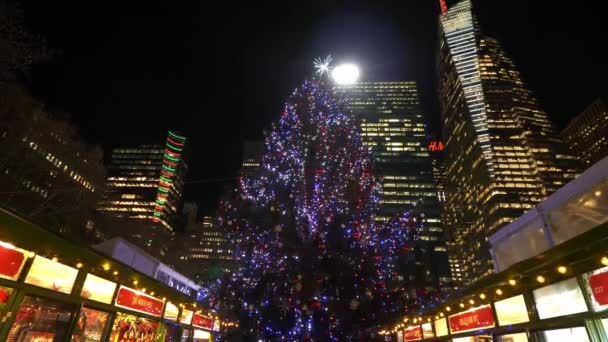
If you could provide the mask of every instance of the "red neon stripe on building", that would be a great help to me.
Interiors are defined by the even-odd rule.
[[[175,141],[170,138],[167,138],[167,141],[174,145],[178,146],[179,147],[183,147],[184,145],[184,143],[180,143]]]

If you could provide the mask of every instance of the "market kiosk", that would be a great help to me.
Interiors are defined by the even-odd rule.
[[[221,326],[219,317],[210,310],[203,309],[191,298],[162,283],[110,258],[100,255],[88,248],[70,242],[7,211],[0,209],[0,341],[20,342],[25,341],[47,342],[66,341],[81,341],[85,342],[108,341],[116,342],[213,341],[217,338]]]
[[[496,274],[491,275],[452,295],[434,307],[399,318],[393,325],[382,328],[379,334],[397,341],[510,342],[591,342],[608,341],[608,158],[605,158],[516,220],[501,228],[489,238]]]

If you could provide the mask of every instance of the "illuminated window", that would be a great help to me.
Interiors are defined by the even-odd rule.
[[[439,337],[448,335],[447,318],[442,318],[434,321],[435,327],[435,332],[438,338]]]
[[[177,321],[179,312],[179,310],[177,306],[169,302],[167,302],[164,314],[164,318],[174,321]]]
[[[25,283],[68,294],[71,293],[74,283],[78,273],[77,269],[53,261],[40,256],[36,256],[25,280]]]
[[[185,324],[191,324],[193,313],[192,311],[186,309],[182,309],[182,312],[180,317],[179,322]]]
[[[76,324],[74,328],[71,340],[72,341],[101,342],[103,332],[109,316],[108,312],[90,309],[91,308],[82,307]]]
[[[432,338],[434,337],[433,328],[431,323],[424,323],[426,324],[422,324],[422,329],[423,337],[424,339],[428,338]]]
[[[111,304],[112,300],[117,284],[115,283],[96,276],[92,274],[87,274],[83,288],[81,292],[81,297],[97,301],[108,304]]]
[[[499,301],[494,303],[499,325],[501,326],[515,324],[528,322],[529,320],[526,306],[524,300],[523,295],[520,295]]]
[[[584,300],[583,295],[575,277],[564,281],[534,290],[533,292],[539,317],[543,319],[583,312],[587,312],[587,308]]]

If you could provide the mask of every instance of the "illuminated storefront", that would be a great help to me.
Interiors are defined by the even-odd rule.
[[[221,326],[219,318],[210,311],[203,310],[187,296],[154,279],[137,272],[127,266],[97,254],[88,248],[74,245],[0,209],[0,341],[23,342],[48,342],[61,341],[90,342],[130,342],[215,341]],[[36,241],[31,241],[30,236],[37,236]]]

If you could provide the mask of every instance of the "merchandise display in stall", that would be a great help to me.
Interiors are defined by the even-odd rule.
[[[0,278],[12,280],[16,280],[19,276],[22,270],[26,260],[27,251],[15,247],[10,244],[0,241]]]
[[[72,334],[71,342],[100,342],[101,340],[104,329],[109,317],[109,313],[84,307],[82,307],[75,327]]]
[[[36,255],[25,280],[25,283],[60,292],[70,294],[77,276],[78,270],[55,261]]]
[[[192,338],[192,333],[193,333],[192,329],[186,328],[184,328],[182,332],[182,335],[181,342],[186,342],[190,341],[191,336]]]
[[[526,333],[519,333],[515,334],[512,334],[497,336],[496,339],[497,342],[528,342],[528,339]]]
[[[4,312],[4,310],[9,301],[13,291],[13,289],[11,288],[0,286],[0,313]]]
[[[193,338],[193,342],[210,342],[211,340],[211,335],[209,332],[201,330],[195,329],[194,331]]]
[[[169,322],[165,322],[162,326],[163,332],[162,336],[157,340],[160,342],[180,342],[181,340],[181,330],[179,324]]]
[[[159,328],[159,322],[149,319],[123,313],[117,313],[111,333],[110,342],[154,342]]]
[[[20,306],[8,336],[8,341],[19,342],[29,342],[33,341],[40,342],[45,342],[64,341],[67,336],[73,308],[70,305],[38,297],[26,296],[23,300]]]

